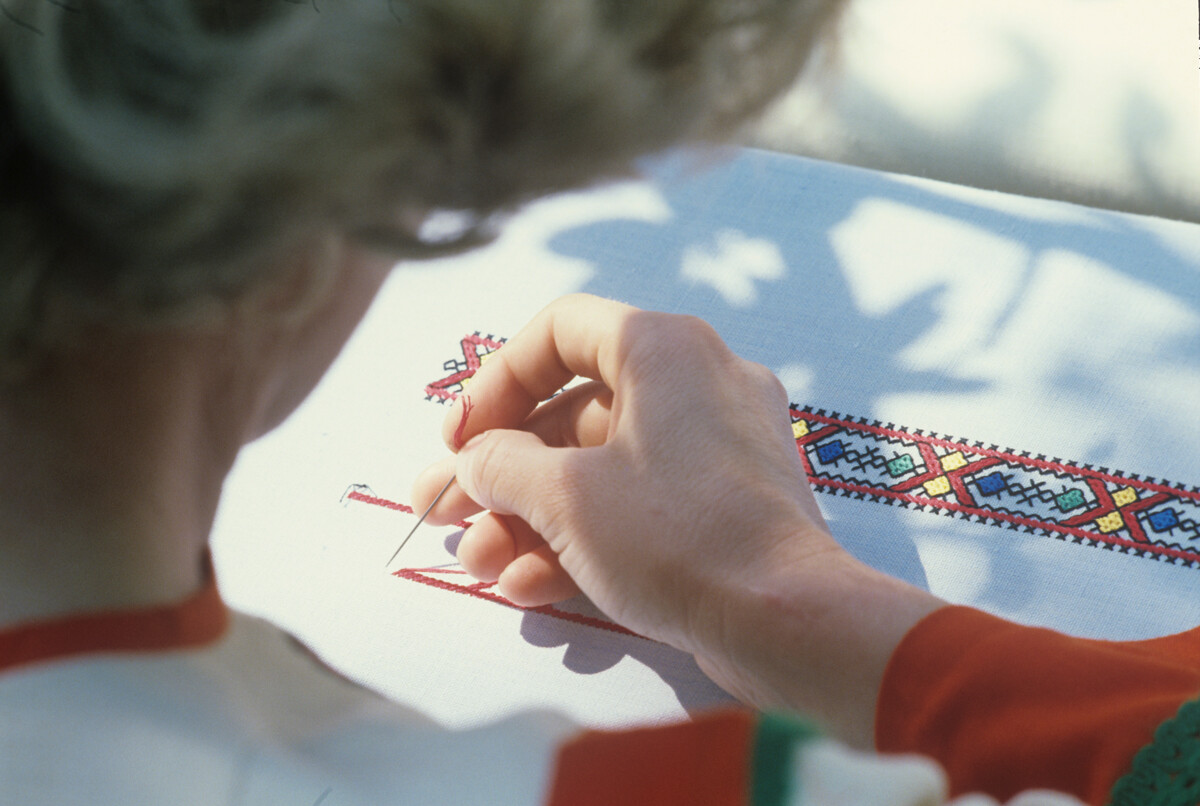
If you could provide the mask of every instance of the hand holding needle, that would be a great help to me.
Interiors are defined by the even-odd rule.
[[[444,495],[455,480],[455,476],[452,475],[425,510],[420,516],[418,520],[385,565],[386,568],[391,565],[395,558],[404,547],[424,521],[430,512],[437,504]]]

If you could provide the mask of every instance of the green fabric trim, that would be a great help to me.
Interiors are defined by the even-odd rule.
[[[1152,743],[1142,748],[1135,757],[1131,771],[1116,783],[1110,795],[1109,806],[1196,806],[1200,801],[1200,699],[1185,702],[1174,717],[1158,727]]]
[[[795,747],[819,736],[819,731],[811,725],[794,717],[778,713],[765,713],[760,716],[754,738],[751,772],[751,806],[786,806],[792,787],[792,763]]]

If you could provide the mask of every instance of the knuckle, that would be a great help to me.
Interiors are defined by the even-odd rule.
[[[789,410],[791,404],[789,396],[785,387],[775,374],[760,365],[755,365],[755,384],[750,388],[757,388],[764,414],[773,417],[778,413],[781,416]]]
[[[776,374],[764,365],[749,361],[751,375],[760,386],[767,397],[776,401],[782,401],[786,402],[788,397],[786,389]]]
[[[718,346],[724,348],[725,344],[713,326],[703,319],[692,315],[675,315],[675,324],[680,336],[696,346],[712,349]]]
[[[598,298],[592,295],[581,292],[575,292],[558,297],[549,303],[546,308],[546,312],[557,313],[563,311],[568,311],[579,306],[594,304]]]
[[[705,363],[728,358],[732,354],[713,326],[703,319],[692,315],[681,314],[655,313],[646,323],[647,327],[642,340],[643,346],[655,349],[668,348],[674,361]]]
[[[584,292],[574,292],[559,297],[549,303],[543,311],[555,316],[577,312],[582,308],[629,308],[613,300]]]

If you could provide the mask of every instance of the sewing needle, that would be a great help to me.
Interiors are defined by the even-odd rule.
[[[391,565],[395,558],[404,547],[424,521],[432,509],[441,499],[455,480],[455,476],[452,475],[427,508],[420,516],[418,520],[385,565],[386,568]]]

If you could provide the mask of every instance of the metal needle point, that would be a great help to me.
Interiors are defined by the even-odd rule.
[[[391,565],[395,558],[404,547],[424,521],[432,509],[441,499],[455,480],[455,476],[452,475],[430,504],[420,516],[418,520],[385,565],[385,568]]]

